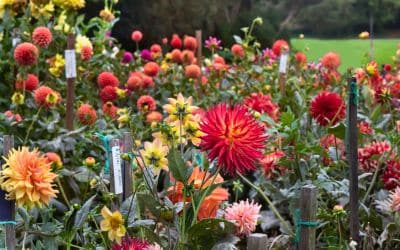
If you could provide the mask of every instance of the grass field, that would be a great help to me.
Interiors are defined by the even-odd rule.
[[[344,71],[349,67],[358,67],[366,63],[369,59],[370,40],[350,39],[340,39],[336,40],[330,39],[291,39],[291,43],[294,49],[305,52],[309,61],[316,61],[323,56],[326,52],[333,51],[340,54],[342,63],[339,69],[342,73]],[[396,54],[397,44],[400,44],[400,39],[376,39],[374,42],[374,49],[375,59],[378,63],[380,65],[384,63],[393,63],[392,57]]]

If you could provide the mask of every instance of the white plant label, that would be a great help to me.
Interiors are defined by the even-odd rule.
[[[123,191],[123,186],[121,160],[121,156],[120,147],[118,146],[113,146],[111,150],[112,152],[113,170],[114,180],[114,184],[115,194],[121,194]]]
[[[17,47],[15,46],[21,42],[21,39],[18,37],[16,37],[12,39],[12,46],[15,47]]]
[[[65,50],[65,70],[66,78],[75,78],[76,76],[76,59],[75,50]]]
[[[287,64],[288,60],[288,53],[283,53],[282,55],[281,53],[280,60],[279,69],[279,73],[286,73]]]

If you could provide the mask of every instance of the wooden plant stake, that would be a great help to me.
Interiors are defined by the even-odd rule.
[[[197,60],[197,64],[198,64],[200,68],[201,66],[202,50],[202,30],[196,30],[195,32],[197,44],[197,55],[196,53]]]
[[[75,85],[76,71],[75,45],[75,37],[73,33],[69,33],[67,39],[67,49],[65,52],[65,62],[66,60],[65,70],[67,82],[67,90],[66,111],[66,128],[69,130],[73,130],[74,114]]]
[[[300,221],[297,221],[297,227],[300,227],[300,235],[299,250],[315,250],[316,232],[316,227],[318,226],[318,222],[316,222],[317,202],[317,188],[312,185],[306,185],[301,188],[300,203]]]
[[[253,233],[255,234],[250,234],[247,239],[247,250],[267,250],[268,248],[268,238],[267,234],[257,233]]]
[[[122,164],[119,139],[112,139],[110,142],[111,153],[110,166],[110,191],[116,195],[118,199],[118,203],[121,204],[123,196],[123,177]]]
[[[5,198],[6,192],[0,189],[0,221],[4,226],[5,230],[6,242],[6,250],[14,250],[16,245],[15,232],[15,205],[14,201],[6,200]],[[9,153],[14,146],[14,137],[10,135],[4,135],[3,148],[3,155],[7,157]]]
[[[124,160],[123,169],[123,185],[124,189],[123,194],[123,199],[125,200],[129,198],[132,195],[133,191],[133,182],[131,160],[127,161]],[[132,153],[133,145],[133,138],[131,132],[124,132],[123,135],[123,153],[128,153],[128,154]]]
[[[285,92],[286,79],[286,75],[288,63],[289,54],[289,50],[282,52],[280,57],[279,70],[279,84],[281,95],[284,96]]]
[[[350,174],[349,181],[350,179],[350,202],[350,233],[351,239],[358,243],[357,250],[360,242],[359,228],[360,228],[359,222],[358,211],[359,206],[358,189],[358,152],[357,135],[358,131],[357,124],[357,85],[356,80],[353,76],[349,83],[349,98],[347,114],[347,119],[346,142],[346,153],[349,166]]]

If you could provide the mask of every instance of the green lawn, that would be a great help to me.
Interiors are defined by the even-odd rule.
[[[368,62],[369,58],[370,40],[352,39],[340,39],[336,40],[330,39],[291,39],[292,47],[296,50],[305,52],[309,61],[316,61],[322,57],[326,52],[333,51],[339,54],[342,62],[339,69],[342,73],[349,67],[358,67]],[[396,52],[397,46],[400,42],[400,39],[374,39],[375,59],[378,63],[380,65],[384,63],[393,63],[393,59],[392,59]]]

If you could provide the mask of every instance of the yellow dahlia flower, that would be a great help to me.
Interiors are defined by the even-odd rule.
[[[53,0],[54,4],[65,9],[70,9],[77,10],[83,8],[85,5],[85,0]]]
[[[75,49],[77,53],[81,53],[82,47],[90,47],[92,50],[93,48],[92,44],[88,37],[82,35],[78,35],[76,38]]]
[[[121,244],[121,238],[125,236],[126,232],[126,229],[124,225],[124,220],[121,213],[118,211],[113,212],[113,213],[105,206],[101,209],[101,214],[104,219],[100,222],[100,226],[102,231],[107,231],[108,233],[108,238],[112,241],[116,240],[115,241],[119,244]]]
[[[51,172],[51,164],[47,162],[47,159],[39,153],[37,149],[31,151],[26,147],[22,147],[17,150],[13,149],[5,160],[6,161],[0,174],[1,174],[0,181],[1,188],[7,192],[6,199],[15,200],[18,206],[26,206],[29,208],[36,206],[40,207],[44,204],[48,204],[51,198],[56,197],[57,190],[53,190],[53,182],[57,175]]]
[[[144,150],[141,150],[140,152],[146,166],[148,167],[152,167],[152,170],[154,174],[158,175],[161,169],[169,170],[168,169],[168,161],[166,157],[167,157],[168,151],[168,147],[163,145],[161,140],[160,139],[156,139],[152,142],[145,142],[144,145]]]
[[[29,3],[32,16],[38,19],[41,17],[43,17],[50,18],[54,11],[54,5],[51,1],[45,4],[36,4],[32,1]]]
[[[192,97],[185,99],[181,93],[179,93],[177,97],[177,99],[172,98],[168,98],[169,104],[164,104],[163,108],[169,115],[167,119],[167,122],[174,122],[178,120],[180,120],[180,116],[182,116],[182,120],[185,122],[187,120],[192,118],[192,112],[199,108],[195,106],[190,105],[192,104]]]

